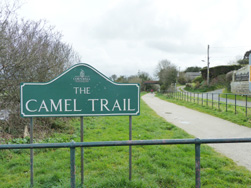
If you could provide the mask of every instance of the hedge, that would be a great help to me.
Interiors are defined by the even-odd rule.
[[[239,65],[220,65],[222,66],[218,66],[209,68],[209,75],[210,79],[217,77],[217,76],[222,74],[226,74],[231,71],[233,70],[237,70],[241,68],[243,66]],[[203,68],[201,71],[202,76],[205,81],[207,78],[207,68]]]

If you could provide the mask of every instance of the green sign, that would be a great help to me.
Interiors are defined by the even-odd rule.
[[[46,117],[57,116],[55,117],[64,116],[92,116],[125,115],[140,115],[140,88],[139,84],[129,84],[115,83],[88,64],[76,64],[53,80],[46,83],[21,83],[20,89],[21,105],[21,117]]]

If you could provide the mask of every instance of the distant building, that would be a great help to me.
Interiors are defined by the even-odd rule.
[[[188,81],[191,81],[195,79],[196,77],[201,76],[201,72],[186,72],[184,76],[186,77],[184,78]]]
[[[249,80],[248,82],[249,76],[249,65],[247,65],[236,71],[234,71],[231,84],[231,92],[237,94],[251,94],[251,92],[249,90]]]

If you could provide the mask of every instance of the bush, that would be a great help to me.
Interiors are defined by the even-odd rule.
[[[193,88],[192,84],[188,83],[186,83],[186,85],[185,89],[192,89]]]
[[[165,92],[167,90],[167,86],[163,84],[160,86],[160,90],[161,92]]]
[[[230,87],[230,81],[227,80],[231,80],[230,78],[232,74],[229,73],[227,77],[225,74],[222,74],[212,79],[210,79],[210,83],[209,86],[208,86],[206,81],[201,78],[203,77],[198,77],[193,80],[193,84],[186,84],[186,85],[185,89],[191,91],[199,92],[203,92],[212,91],[218,88],[225,88],[229,89]]]
[[[228,72],[226,75],[226,79],[228,83],[229,81],[229,84],[232,80],[233,75],[234,71],[230,71],[232,72]]]
[[[202,82],[202,83],[197,82],[194,84],[187,83],[185,89],[185,90],[193,92],[206,92],[211,91],[216,89],[216,87],[214,86],[208,86],[207,87],[206,82]]]
[[[199,76],[197,77],[191,82],[196,83],[198,82],[201,83],[203,80],[202,76]]]
[[[225,74],[221,74],[223,75],[220,75],[215,78],[214,77],[210,83],[211,88],[212,86],[216,88],[228,87],[229,83],[230,84],[226,79],[226,75]]]
[[[200,88],[201,84],[200,86],[200,82],[196,82],[194,88],[196,89]]]
[[[186,84],[186,80],[185,77],[179,77],[178,79],[178,83],[182,85],[185,85]]]

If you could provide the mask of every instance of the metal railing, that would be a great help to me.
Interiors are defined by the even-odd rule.
[[[125,146],[148,145],[162,145],[185,144],[195,144],[195,188],[201,188],[200,163],[200,144],[212,144],[235,143],[244,143],[251,142],[251,138],[237,138],[215,139],[201,139],[197,138],[195,139],[174,139],[152,140],[138,140],[120,141],[116,141],[94,142],[82,142],[74,143],[76,142],[66,143],[60,143],[38,144],[15,144],[7,145],[9,144],[0,145],[0,150],[5,149],[30,149],[53,148],[70,148],[70,153],[71,183],[71,187],[74,188],[76,187],[76,180],[75,176],[76,171],[75,166],[75,151],[77,147],[96,147],[119,146]]]
[[[227,112],[231,110],[229,109],[232,107],[231,111],[235,112],[233,113],[235,114],[242,113],[247,117],[251,117],[251,102],[247,99],[251,98],[251,95],[243,95],[231,94],[225,93],[227,94],[208,92],[209,93],[196,92],[192,92],[179,91],[175,92],[167,92],[167,97],[176,99],[188,102],[195,103],[200,104],[198,105],[210,107],[213,109],[224,110]],[[243,100],[238,100],[238,96],[241,96]]]

